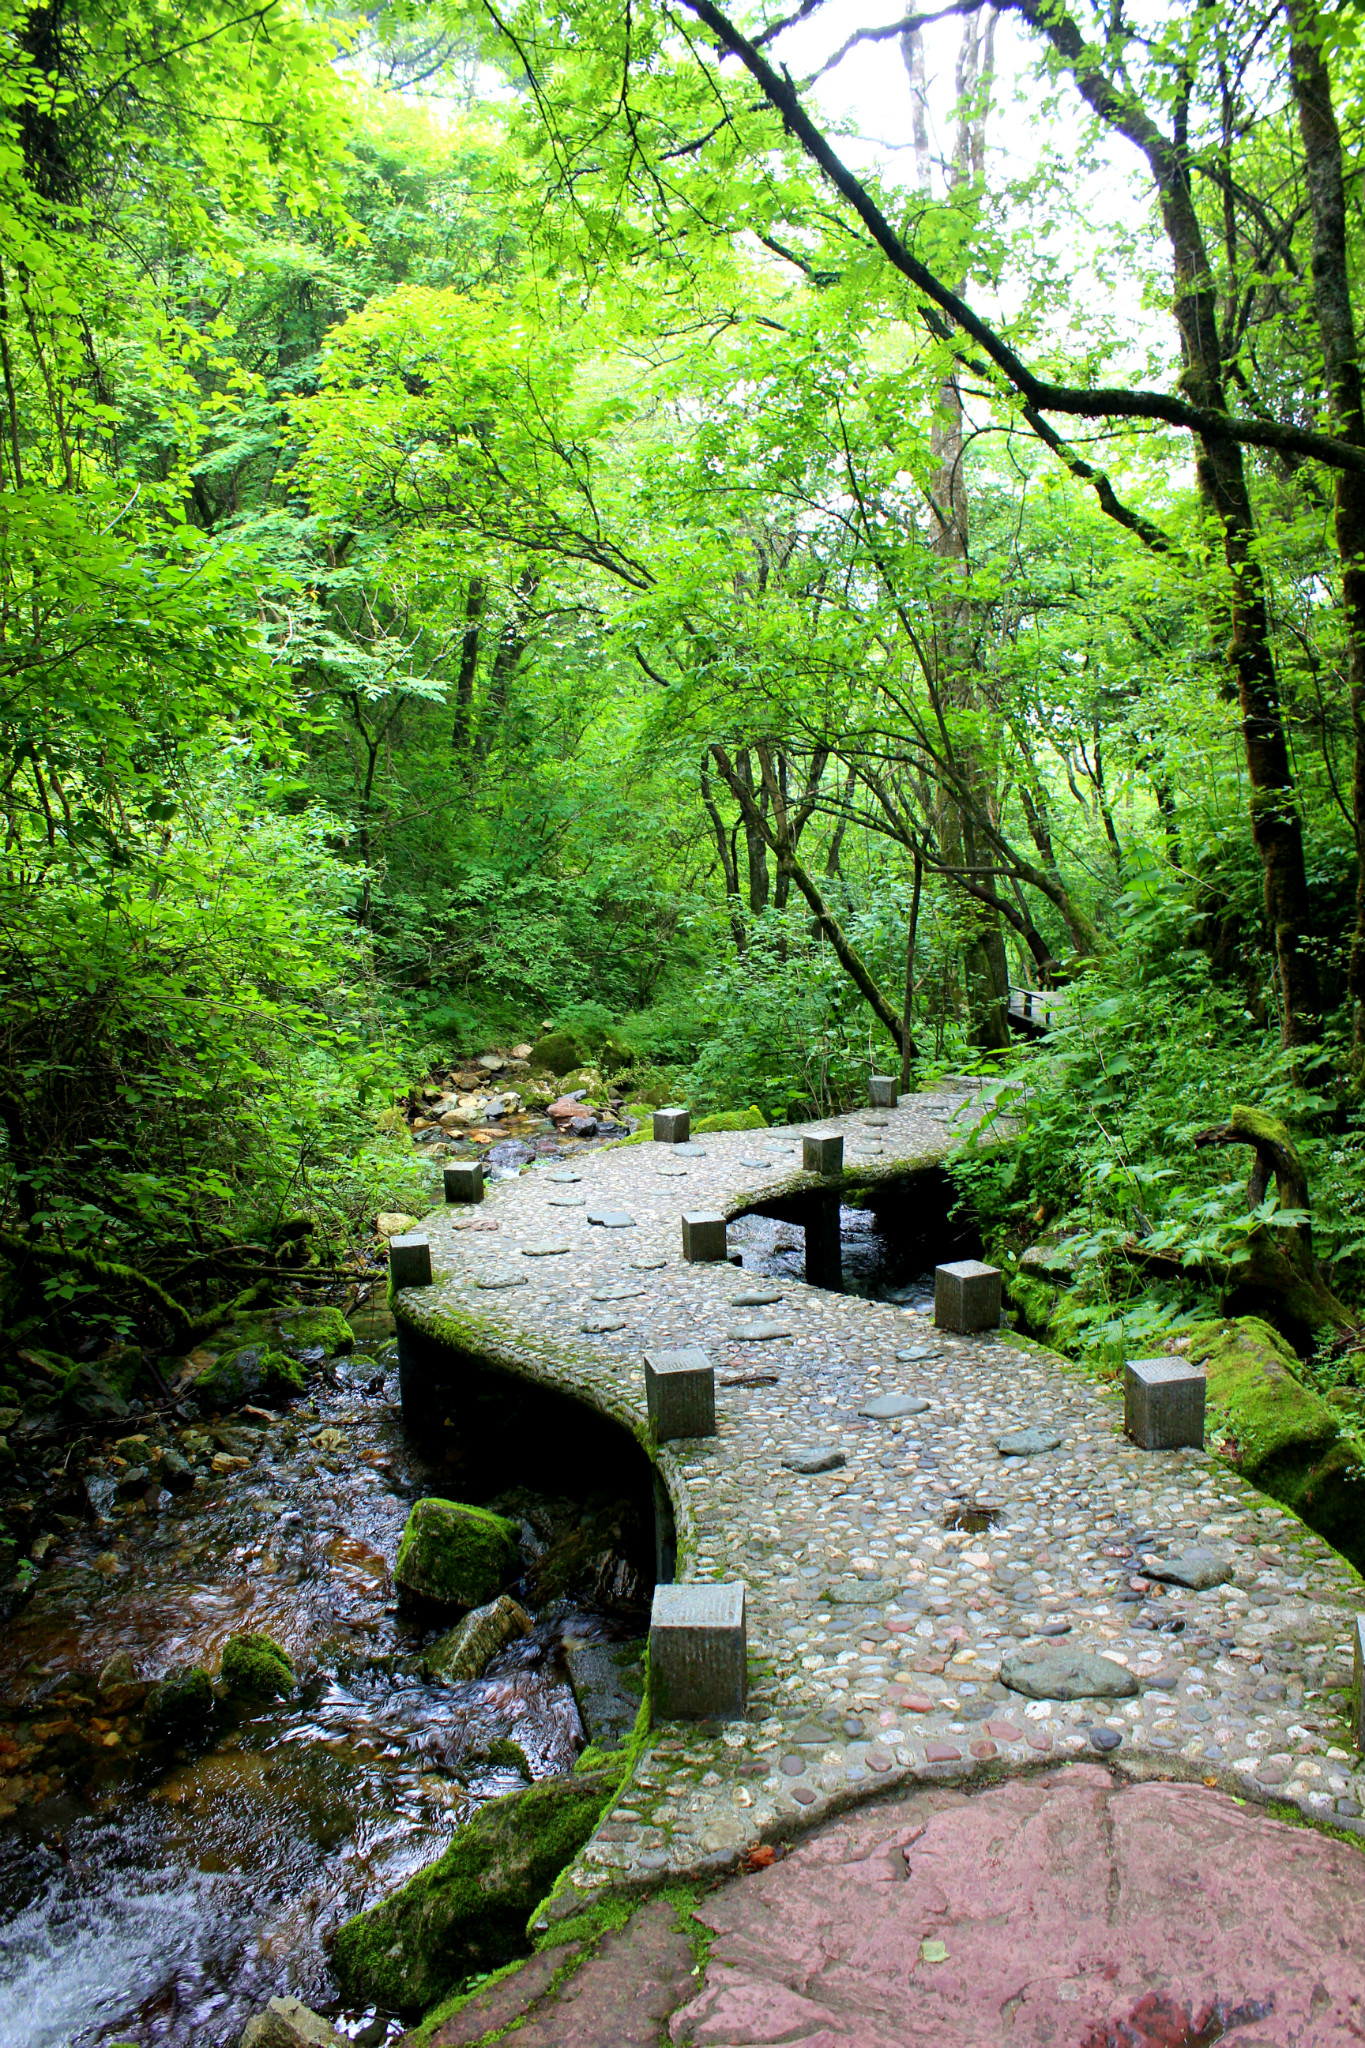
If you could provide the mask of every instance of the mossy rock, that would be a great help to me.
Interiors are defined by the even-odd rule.
[[[226,1351],[194,1378],[190,1389],[200,1402],[226,1409],[262,1397],[274,1400],[287,1400],[303,1392],[306,1377],[303,1365],[280,1350],[264,1349],[256,1344],[245,1344]]]
[[[358,2004],[374,2003],[404,2014],[427,2009],[463,1977],[503,1966],[523,1949],[528,1916],[589,1837],[619,1781],[615,1773],[603,1772],[548,1781],[489,1803],[456,1835],[443,1855],[380,1904],[346,1922],[336,1934],[331,1963],[347,1998]]]
[[[495,1768],[516,1770],[529,1782],[533,1780],[534,1774],[525,1753],[518,1744],[505,1737],[496,1739],[481,1753],[480,1761]]]
[[[530,1058],[530,1064],[533,1071],[551,1072],[558,1076],[566,1074],[579,1066],[583,1058],[582,1049],[569,1032],[557,1031],[545,1035],[533,1048]]]
[[[147,1698],[145,1710],[147,1723],[152,1732],[179,1735],[206,1724],[212,1716],[215,1704],[211,1682],[207,1671],[199,1666],[181,1666],[170,1671],[152,1689]]]
[[[349,1353],[354,1349],[354,1335],[344,1316],[334,1306],[319,1305],[309,1307],[280,1323],[280,1341],[286,1351],[294,1355],[320,1347],[328,1357]]]
[[[429,1496],[413,1504],[399,1546],[393,1575],[399,1591],[441,1606],[472,1609],[491,1601],[517,1573],[519,1561],[517,1524],[489,1511]]]
[[[768,1121],[762,1110],[755,1106],[751,1106],[747,1109],[715,1113],[696,1122],[692,1127],[694,1133],[761,1130],[768,1128]]]
[[[243,1633],[230,1638],[222,1654],[221,1677],[234,1693],[251,1698],[266,1698],[289,1695],[293,1691],[295,1680],[292,1664],[285,1650],[268,1635]]]
[[[1285,1504],[1360,1569],[1365,1568],[1365,1451],[1354,1437],[1342,1434],[1342,1422],[1325,1400],[1299,1380],[1297,1356],[1271,1326],[1255,1317],[1200,1324],[1191,1334],[1189,1360],[1206,1368],[1209,1436],[1229,1445],[1226,1453],[1237,1470],[1259,1488]]]

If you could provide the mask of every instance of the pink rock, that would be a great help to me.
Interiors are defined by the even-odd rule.
[[[998,1741],[1007,1742],[1017,1742],[1024,1739],[1022,1731],[1009,1722],[992,1720],[985,1723],[986,1734]]]
[[[991,1740],[981,1740],[971,1744],[971,1755],[978,1760],[987,1760],[996,1756],[998,1752],[996,1743]]]
[[[912,1693],[903,1696],[901,1703],[906,1710],[916,1713],[928,1713],[934,1710],[934,1701],[925,1695]]]
[[[764,1873],[727,1884],[694,1909],[716,1936],[702,1985],[669,2024],[677,2048],[740,2048],[799,2041],[801,2048],[1025,2048],[1176,2048],[1227,2036],[1248,2048],[1356,2048],[1365,2033],[1365,1894],[1358,1851],[1312,1830],[1287,1826],[1198,1784],[1120,1782],[1101,1766],[1078,1764],[971,1794],[928,1786],[822,1827]]]
[[[931,1763],[957,1761],[962,1757],[959,1749],[949,1744],[944,1743],[928,1742],[925,1747],[926,1760]]]

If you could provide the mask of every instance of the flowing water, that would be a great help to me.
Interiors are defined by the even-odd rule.
[[[454,1828],[484,1800],[571,1768],[585,1736],[563,1661],[564,1638],[638,1636],[638,1605],[599,1611],[571,1594],[542,1598],[533,1563],[567,1526],[582,1524],[582,1502],[520,1490],[508,1507],[522,1519],[532,1576],[519,1589],[537,1619],[532,1635],[503,1652],[477,1684],[426,1684],[401,1662],[438,1631],[398,1612],[389,1569],[411,1499],[428,1492],[482,1499],[468,1479],[480,1447],[424,1433],[421,1456],[402,1427],[392,1340],[378,1317],[350,1356],[325,1365],[306,1402],[274,1418],[252,1410],[225,1419],[212,1440],[243,1463],[153,1514],[117,1502],[107,1458],[92,1457],[84,1483],[102,1518],[74,1525],[31,1601],[0,1639],[0,1764],[0,1943],[0,2048],[85,2048],[114,2040],[151,2048],[222,2048],[271,1994],[291,1990],[369,2045],[398,2030],[385,2014],[343,2012],[328,1972],[325,1940],[336,1924],[439,1854]],[[292,1698],[219,1715],[203,1742],[177,1749],[146,1738],[137,1717],[96,1694],[97,1674],[120,1651],[145,1678],[190,1661],[215,1669],[228,1636],[246,1630],[268,1632],[288,1650],[302,1681]]]

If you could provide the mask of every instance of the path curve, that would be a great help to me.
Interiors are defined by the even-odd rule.
[[[1359,1576],[1316,1535],[1205,1452],[1142,1453],[1124,1439],[1119,1395],[1008,1332],[948,1338],[910,1310],[788,1282],[763,1317],[790,1333],[756,1340],[733,1335],[756,1314],[733,1304],[756,1280],[726,1265],[684,1265],[679,1218],[687,1208],[738,1213],[759,1201],[893,1180],[945,1160],[976,1108],[966,1098],[929,1093],[821,1125],[845,1132],[845,1181],[800,1173],[801,1128],[702,1135],[686,1156],[650,1142],[595,1150],[493,1183],[477,1211],[450,1206],[427,1219],[436,1281],[396,1296],[400,1333],[409,1329],[585,1400],[648,1442],[642,1350],[701,1344],[717,1367],[717,1437],[661,1447],[656,1463],[675,1507],[681,1579],[743,1579],[749,1588],[750,1701],[743,1723],[663,1726],[548,1908],[554,1920],[576,1914],[604,1891],[719,1871],[876,1793],[921,1782],[976,1782],[1087,1755],[1130,1775],[1191,1776],[1354,1828],[1365,1794],[1342,1720],[1352,1614],[1365,1605]],[[1137,1697],[1069,1702],[1025,1699],[1000,1683],[1001,1658],[1053,1639],[1131,1672]],[[1132,1582],[1142,1557],[1198,1543],[1228,1559],[1230,1580],[1199,1592]],[[1036,1422],[1061,1436],[1058,1450],[1022,1459],[998,1453],[1000,1434]],[[924,1413],[889,1423],[858,1414],[869,1397],[892,1391],[927,1399]],[[842,1468],[807,1477],[783,1466],[785,1456],[825,1444],[844,1454]],[[965,1500],[997,1509],[997,1525],[975,1535],[943,1526]],[[621,1226],[588,1223],[601,1210],[629,1216]]]

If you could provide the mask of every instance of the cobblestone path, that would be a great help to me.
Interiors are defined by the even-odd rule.
[[[680,1215],[842,1185],[800,1173],[800,1130],[704,1135],[686,1149],[636,1143],[543,1164],[492,1186],[477,1211],[449,1207],[428,1220],[436,1282],[397,1298],[403,1324],[580,1397],[645,1435],[644,1349],[701,1345],[717,1367],[717,1437],[661,1447],[657,1463],[676,1509],[680,1577],[746,1581],[751,1674],[748,1718],[725,1726],[663,1726],[555,1900],[555,1916],[574,1914],[601,1889],[714,1872],[889,1787],[976,1783],[1086,1755],[1127,1775],[1189,1777],[1357,1828],[1365,1786],[1345,1736],[1351,1616],[1365,1604],[1360,1578],[1319,1538],[1204,1452],[1141,1453],[1123,1437],[1120,1395],[1005,1331],[965,1338],[939,1334],[926,1314],[790,1282],[762,1283],[728,1265],[682,1263]],[[973,1108],[961,1098],[920,1095],[823,1125],[845,1131],[845,1188],[893,1180],[944,1159]],[[1107,1659],[1130,1698],[1028,1699],[1001,1682],[1002,1659],[1050,1644]],[[1193,1591],[1151,1576],[1196,1544],[1228,1561],[1228,1581]],[[1025,1458],[1001,1455],[999,1437],[1031,1424],[1058,1435],[1058,1448]],[[924,1401],[923,1410],[887,1421],[859,1413],[876,1396],[894,1393]],[[802,1475],[783,1460],[826,1448],[844,1459],[836,1468]],[[737,1297],[781,1288],[781,1299],[753,1307]]]

